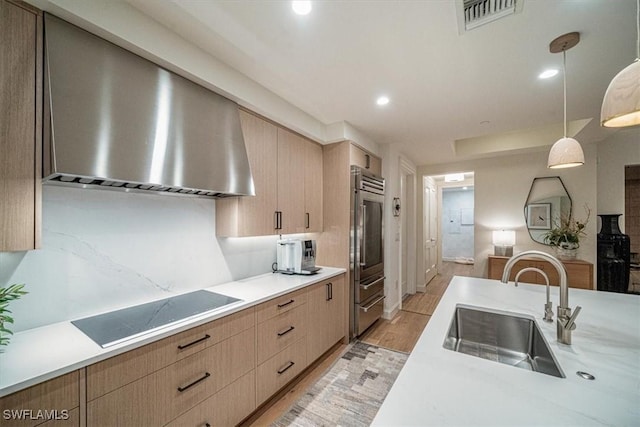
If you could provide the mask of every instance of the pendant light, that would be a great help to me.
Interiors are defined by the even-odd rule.
[[[601,125],[607,127],[623,127],[632,126],[640,124],[640,0],[637,0],[636,21],[637,38],[636,43],[636,57],[635,61],[617,74],[609,85],[605,94],[601,110]]]
[[[567,137],[567,107],[566,84],[566,51],[578,44],[580,37],[579,32],[572,32],[561,36],[553,40],[550,44],[549,48],[551,53],[563,52],[563,82],[564,114],[564,137],[555,142],[550,151],[548,159],[548,168],[566,168],[580,166],[584,164],[584,154],[581,145],[577,140]]]

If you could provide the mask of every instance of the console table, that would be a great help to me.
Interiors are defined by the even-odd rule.
[[[571,260],[561,260],[565,267],[567,274],[568,283],[569,287],[594,290],[593,271],[593,264],[586,261],[577,259]],[[548,277],[551,285],[559,286],[559,276],[555,268],[547,261],[532,258],[530,259],[522,259],[515,264],[510,274],[509,280],[514,280],[517,273],[522,269],[529,267],[534,267],[544,271]],[[488,278],[500,280],[509,257],[499,256],[488,256]],[[541,274],[534,272],[525,272],[519,278],[519,282],[539,284],[545,284],[545,281]]]

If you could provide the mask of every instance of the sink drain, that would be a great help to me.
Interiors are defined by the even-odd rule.
[[[592,375],[586,372],[581,371],[577,371],[576,374],[582,378],[584,379],[591,380],[595,380],[595,376]]]

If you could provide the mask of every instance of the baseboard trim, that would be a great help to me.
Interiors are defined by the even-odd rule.
[[[391,320],[400,310],[399,303],[396,303],[394,307],[390,309],[386,309],[383,311],[382,318],[383,318],[387,320]]]
[[[426,291],[427,286],[425,285],[421,285],[423,286],[417,286],[416,291],[418,292],[425,293]]]

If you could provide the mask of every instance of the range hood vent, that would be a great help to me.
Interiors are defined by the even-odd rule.
[[[45,14],[45,89],[44,182],[56,184],[206,197],[255,195],[254,187],[241,128],[237,104],[126,50],[51,15]]]

